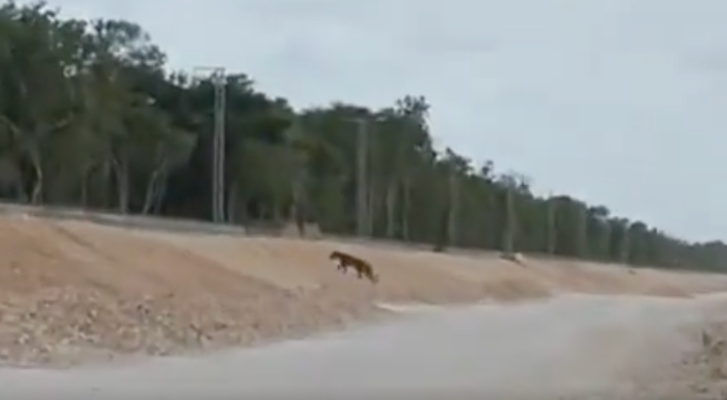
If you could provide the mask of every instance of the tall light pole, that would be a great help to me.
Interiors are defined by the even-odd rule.
[[[225,190],[224,186],[225,182],[224,174],[225,158],[225,125],[226,93],[225,89],[226,83],[226,73],[224,67],[197,67],[193,69],[195,74],[206,74],[211,80],[214,87],[214,122],[213,135],[212,158],[212,218],[215,223],[223,223],[225,220]]]

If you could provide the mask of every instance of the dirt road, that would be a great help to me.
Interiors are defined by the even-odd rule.
[[[164,356],[259,344],[266,341],[296,338],[391,316],[374,306],[378,302],[417,302],[437,305],[468,304],[486,299],[500,302],[527,301],[546,298],[557,293],[640,294],[689,298],[692,293],[727,289],[727,277],[668,272],[646,269],[631,272],[627,267],[574,261],[527,259],[524,267],[485,253],[464,255],[442,254],[393,246],[382,247],[325,240],[315,241],[210,235],[175,234],[119,228],[69,220],[59,221],[0,215],[0,337],[0,363],[17,366],[76,365],[91,361],[104,362],[130,356]],[[374,265],[382,280],[376,285],[337,272],[327,258],[333,249],[348,251],[366,259]]]
[[[680,400],[695,398],[686,382],[678,379],[680,359],[693,350],[698,342],[690,326],[701,323],[709,306],[725,300],[715,297],[686,300],[628,296],[565,295],[542,302],[513,305],[485,305],[456,309],[419,311],[383,326],[325,335],[319,338],[196,358],[168,358],[126,366],[62,371],[8,370],[0,372],[0,396],[11,398],[49,394],[102,399],[143,398],[219,398],[237,396],[276,398],[371,398],[376,395],[397,398],[478,398],[556,399],[578,398]]]
[[[727,337],[727,319],[717,319],[727,304],[691,299],[695,294],[727,290],[727,276],[675,272],[569,260],[526,258],[521,266],[489,253],[436,254],[403,246],[335,241],[170,233],[96,225],[89,222],[0,215],[0,361],[6,368],[0,371],[0,394],[90,394],[95,398],[128,398],[131,394],[166,394],[175,399],[196,394],[263,394],[284,391],[313,395],[315,391],[359,393],[382,391],[403,396],[444,392],[535,395],[594,393],[605,391],[611,399],[615,394],[660,391],[670,395],[697,385],[701,396],[716,393],[704,360],[722,360],[722,347],[709,347],[710,358],[700,352],[697,320],[709,303],[716,337]],[[333,249],[356,254],[373,264],[382,281],[376,285],[336,271],[327,258]],[[386,310],[378,304],[427,303],[427,311],[397,315],[396,307]],[[287,342],[249,350],[232,350],[350,328],[312,341]],[[118,363],[141,359],[146,361],[119,370]],[[351,332],[351,326],[380,325],[384,325]],[[461,308],[485,300],[493,305]],[[77,367],[51,372],[48,367]],[[208,354],[197,358],[179,358],[192,354]],[[10,366],[32,367],[37,369],[14,369]],[[675,360],[686,361],[676,368]]]

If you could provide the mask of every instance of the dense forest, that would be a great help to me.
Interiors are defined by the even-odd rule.
[[[433,244],[442,249],[451,246],[539,253],[650,265],[718,270],[727,258],[727,246],[721,242],[688,243],[641,222],[611,215],[607,206],[587,204],[569,196],[537,197],[531,192],[527,178],[498,172],[491,161],[479,165],[450,149],[434,150],[428,120],[431,109],[424,96],[406,96],[379,110],[341,102],[297,111],[284,99],[260,92],[245,73],[224,75],[225,100],[224,135],[224,218],[227,223],[244,225],[265,221],[272,224],[304,219],[318,224],[323,232],[362,235]],[[44,4],[22,6],[7,1],[0,9],[0,194],[6,201],[72,206],[210,220],[212,216],[212,155],[215,118],[215,89],[211,78],[168,69],[164,53],[137,24],[128,21],[64,19]],[[358,140],[360,131],[366,136],[364,175],[359,175]],[[357,193],[358,181],[365,183],[362,200]]]

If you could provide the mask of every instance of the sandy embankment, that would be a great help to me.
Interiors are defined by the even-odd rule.
[[[0,247],[4,261],[0,266],[0,358],[8,364],[66,364],[88,359],[106,359],[119,354],[168,354],[194,350],[253,344],[262,340],[300,336],[388,314],[376,306],[377,302],[446,304],[475,302],[486,298],[505,301],[545,297],[557,292],[652,294],[677,297],[727,287],[727,277],[643,270],[631,275],[625,267],[529,259],[524,268],[489,255],[461,256],[321,241],[311,242],[297,240],[189,235],[127,230],[79,222],[0,216]],[[376,286],[336,272],[326,257],[332,249],[343,249],[366,258],[377,268],[382,281]]]

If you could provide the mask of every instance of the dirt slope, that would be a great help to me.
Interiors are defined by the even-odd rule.
[[[255,343],[265,339],[298,336],[364,319],[385,315],[375,302],[423,302],[439,304],[471,302],[489,298],[499,300],[517,300],[541,297],[560,291],[596,293],[636,293],[675,296],[727,287],[727,278],[642,270],[633,274],[623,267],[553,261],[527,260],[525,268],[489,255],[474,257],[319,241],[169,234],[109,227],[80,222],[0,216],[0,249],[4,262],[0,263],[0,359],[12,364],[71,363],[89,359],[105,359],[120,354],[168,354],[187,350]],[[377,286],[337,273],[326,257],[332,249],[344,250],[368,259],[382,276]]]

